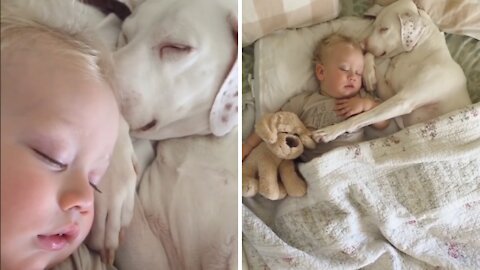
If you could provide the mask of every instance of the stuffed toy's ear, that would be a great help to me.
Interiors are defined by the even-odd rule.
[[[212,133],[216,136],[223,136],[232,130],[238,123],[238,60],[237,62],[238,26],[236,16],[231,14],[226,18],[231,27],[234,40],[234,45],[232,59],[233,64],[228,74],[215,98],[210,114],[210,126]]]
[[[278,138],[278,131],[275,124],[277,121],[278,123],[277,118],[278,118],[277,114],[271,113],[266,113],[255,126],[255,131],[256,133],[261,139],[269,144],[272,144],[276,142]]]
[[[301,141],[304,146],[309,149],[314,149],[316,146],[316,144],[314,140],[308,135],[301,135],[300,138]]]
[[[414,14],[410,12],[399,14],[399,16],[401,27],[401,39],[403,47],[407,51],[411,51],[415,46],[420,39],[424,31],[426,26],[419,14]]]

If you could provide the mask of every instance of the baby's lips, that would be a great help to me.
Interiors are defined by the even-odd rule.
[[[80,230],[78,224],[71,224],[55,232],[50,234],[40,235],[37,236],[38,241],[41,248],[50,251],[55,251],[60,250],[64,248],[69,244],[70,244],[78,237]]]

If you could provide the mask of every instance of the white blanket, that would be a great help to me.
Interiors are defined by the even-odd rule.
[[[336,149],[307,163],[299,165],[299,170],[306,179],[309,186],[307,197],[297,199],[289,198],[279,203],[267,202],[259,198],[244,199],[243,214],[243,247],[250,269],[355,269],[363,267],[367,269],[434,269],[438,267],[450,269],[480,269],[480,102],[428,122],[412,126],[388,137]]]

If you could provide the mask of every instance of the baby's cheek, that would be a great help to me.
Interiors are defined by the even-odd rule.
[[[93,223],[94,215],[94,211],[92,207],[92,210],[82,215],[82,219],[79,225],[80,227],[80,232],[79,236],[75,241],[76,246],[78,247],[85,239],[89,233]]]

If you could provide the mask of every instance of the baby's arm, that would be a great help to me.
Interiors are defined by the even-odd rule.
[[[263,141],[261,139],[253,130],[253,133],[248,136],[248,137],[242,145],[242,160],[244,160],[246,156],[248,156],[251,151],[259,144]]]
[[[380,122],[374,123],[370,126],[372,126],[376,129],[382,130],[388,127],[390,122],[390,120],[388,119]],[[367,102],[370,107],[363,111],[368,111],[379,105],[380,103],[379,101],[371,97],[366,97],[364,98],[370,101],[367,101]]]
[[[363,112],[368,111],[380,104],[380,102],[369,96],[365,97],[355,96],[355,97],[344,99],[337,99],[334,110],[336,111],[337,115],[342,116],[346,118]],[[385,129],[389,124],[389,120],[384,121],[372,124],[373,127],[377,129]]]

